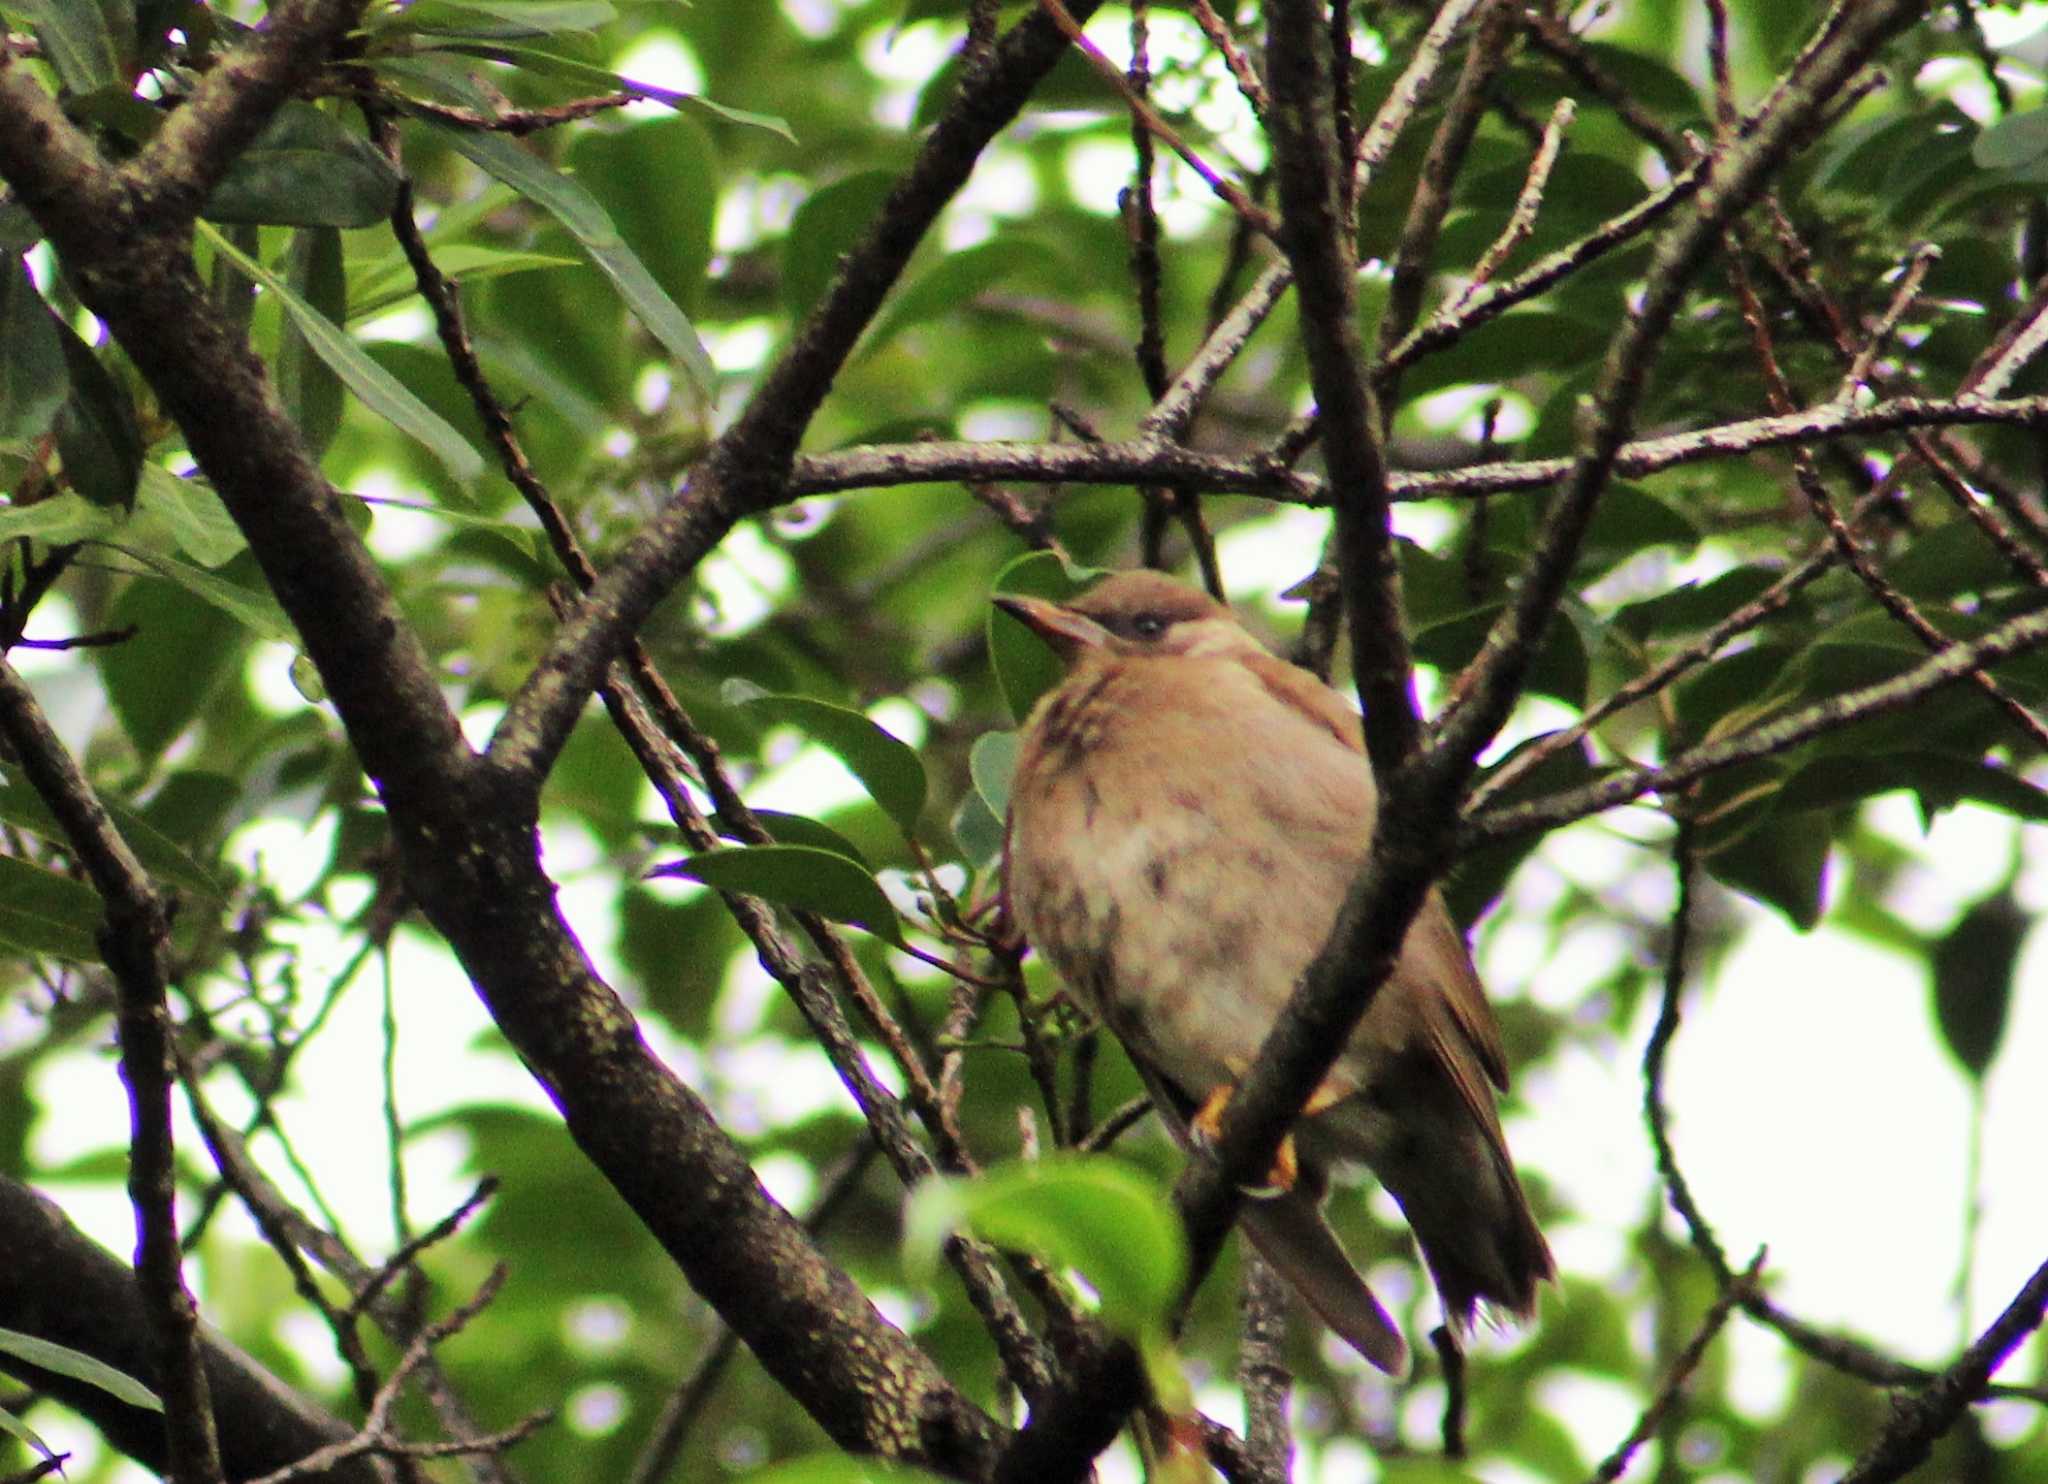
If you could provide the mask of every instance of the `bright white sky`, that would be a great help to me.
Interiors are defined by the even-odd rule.
[[[1702,1204],[1737,1262],[1767,1242],[1773,1295],[1810,1321],[1851,1329],[1905,1358],[1935,1364],[1997,1312],[2048,1251],[2048,1183],[2040,1177],[2040,1130],[2048,1127],[2048,1012],[2043,939],[2035,933],[2021,964],[2012,1022],[1986,1096],[1981,1217],[1972,1290],[1960,1309],[1952,1292],[1961,1257],[1972,1100],[1964,1078],[1938,1047],[1923,968],[1828,926],[1801,936],[1770,911],[1741,904],[1742,942],[1692,994],[1667,1081],[1678,1151]],[[1599,1036],[1522,1075],[1509,1134],[1519,1160],[1551,1182],[1578,1216],[1549,1232],[1565,1271],[1624,1291],[1643,1280],[1626,1255],[1653,1185],[1637,1068],[1655,1006],[1652,994],[1626,1038]],[[1656,853],[1595,822],[1555,836],[1523,871],[1475,946],[1494,995],[1572,1011],[1624,950],[1619,934],[1590,924],[1559,944],[1538,927],[1564,878],[1630,901],[1670,890]],[[280,1110],[301,1154],[368,1249],[389,1243],[381,1140],[362,1137],[379,1126],[377,974],[372,969],[343,1003]],[[393,954],[402,1026],[396,1074],[407,1119],[487,1100],[547,1107],[436,940],[407,930]],[[2008,821],[1970,807],[1951,812],[1924,837],[1909,802],[1896,795],[1875,806],[1881,827],[1926,863],[1903,874],[1890,906],[1922,930],[1939,931],[2002,876],[2014,832]],[[652,1023],[648,1033],[690,1083],[747,1119],[788,1120],[842,1094],[820,1055],[747,1046],[697,1051],[664,1041]],[[41,1106],[64,1110],[35,1130],[35,1158],[50,1165],[118,1146],[126,1139],[125,1098],[103,1047],[54,1061],[35,1090]],[[1298,580],[1320,543],[1321,517],[1293,510],[1225,540],[1225,569],[1241,602]],[[602,969],[631,996],[612,950],[614,916],[588,840],[560,830],[547,841],[566,909]],[[1631,1425],[1641,1398],[1593,1377],[1565,1377],[1538,1400],[1565,1420],[1589,1458],[1602,1456]],[[744,532],[710,566],[730,623],[743,628],[765,610],[789,574],[775,550]],[[326,821],[258,825],[238,835],[234,851],[290,891],[324,858]],[[1735,1347],[1739,1398],[1762,1415],[1784,1406],[1791,1373],[1776,1339],[1738,1321],[1720,1343]],[[835,760],[810,750],[791,757],[750,791],[757,803],[817,810],[854,787]],[[415,1219],[432,1220],[466,1193],[459,1139],[450,1135],[413,1144],[407,1163]],[[74,1218],[117,1252],[132,1245],[129,1209],[117,1189],[52,1187]],[[906,102],[933,64],[937,32],[916,26],[870,56]],[[644,42],[621,70],[672,87],[702,85],[694,60],[678,45]],[[1339,1443],[1305,1464],[1303,1478],[1370,1482],[1378,1469],[1361,1447]],[[749,959],[735,967],[720,1020],[743,1033],[768,989]],[[2033,914],[2048,909],[2048,847],[2039,831],[2024,834],[2020,901]],[[952,230],[964,242],[1020,203],[985,181]],[[300,708],[281,650],[260,660],[249,683],[271,706]],[[332,934],[313,932],[302,945],[301,984],[320,984],[343,960]],[[98,1453],[94,1436],[45,1408],[34,1419],[48,1440],[85,1460]],[[712,346],[728,373],[748,369],[771,344],[760,326]],[[374,534],[395,550],[420,540],[419,517],[380,508]],[[833,0],[783,0],[787,14],[814,28],[837,24]],[[897,700],[876,715],[910,742],[922,740],[917,709]],[[764,1171],[779,1197],[801,1203],[809,1182],[800,1168]],[[1989,1408],[1993,1436],[2031,1422],[2024,1409]],[[2009,1381],[2040,1374],[2038,1344],[2006,1368]],[[1076,179],[1127,169],[1122,152],[1104,167],[1076,157]],[[1125,46],[1120,22],[1094,32],[1113,57]],[[1427,1430],[1435,1400],[1425,1393],[1410,1423]],[[1403,512],[1419,539],[1433,535],[1426,513]],[[721,221],[722,246],[748,234],[745,223]],[[326,1366],[318,1336],[306,1335],[311,1364]],[[47,661],[36,681],[69,690]],[[1231,1421],[1226,1397],[1204,1394],[1213,1411]],[[1203,211],[1197,191],[1168,211]],[[2048,7],[2028,6],[2027,31]],[[999,148],[989,168],[1008,180]],[[72,711],[73,734],[93,719]]]

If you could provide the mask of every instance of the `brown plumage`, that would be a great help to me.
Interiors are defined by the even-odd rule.
[[[1176,1136],[1185,1139],[1190,1115],[1241,1080],[1264,1035],[1324,940],[1369,841],[1378,802],[1357,714],[1315,677],[1268,654],[1220,603],[1154,572],[1119,573],[1064,606],[1022,597],[996,601],[1042,636],[1067,663],[1066,681],[1042,698],[1029,720],[1012,789],[1005,877],[1011,911],[1030,942],[1125,1044]],[[1364,1162],[1404,1209],[1454,1328],[1469,1327],[1477,1304],[1526,1320],[1554,1265],[1511,1166],[1493,1102],[1508,1076],[1497,1027],[1461,936],[1434,891],[1409,930],[1400,958],[1297,1129],[1304,1179],[1281,1198],[1249,1202],[1244,1222],[1255,1243],[1322,1317],[1379,1367],[1397,1372],[1406,1360],[1401,1336],[1354,1270],[1317,1210],[1329,1160]]]

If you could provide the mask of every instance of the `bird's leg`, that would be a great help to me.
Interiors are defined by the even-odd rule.
[[[1261,1198],[1277,1197],[1291,1192],[1299,1180],[1300,1168],[1292,1131],[1282,1137],[1264,1184],[1248,1189],[1248,1193]],[[1190,1120],[1190,1131],[1205,1144],[1213,1145],[1219,1136],[1223,1113],[1236,1089],[1236,1079],[1220,1084],[1210,1092]],[[1326,1110],[1348,1094],[1327,1080],[1318,1087],[1302,1110],[1302,1117],[1314,1116]],[[1233,1068],[1233,1072],[1241,1075],[1241,1069]]]

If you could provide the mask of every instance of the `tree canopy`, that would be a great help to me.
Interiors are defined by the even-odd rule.
[[[0,0],[0,1372],[0,1477],[155,1472],[219,1477],[1053,1480],[1141,1468],[1159,1479],[2030,1479],[2048,1470],[2047,1266],[1971,1306],[1979,1167],[1968,1152],[1957,1346],[1934,1363],[1784,1302],[1770,1254],[1738,1250],[1686,1178],[1687,1137],[1716,1107],[1673,1098],[1667,1058],[1724,1000],[1723,968],[1756,920],[1851,935],[1926,976],[1925,1025],[1984,1118],[2033,921],[2048,715],[2048,8],[1955,0],[1255,3],[363,1]],[[1055,665],[992,594],[1059,596],[1134,564],[1204,582],[1298,663],[1356,692],[1385,804],[1344,914],[1201,1156],[1162,1137],[1135,1069],[1009,929],[999,890],[1015,730]],[[1321,1334],[1228,1233],[1433,882],[1477,941],[1518,1080],[1509,1136],[1574,1064],[1639,1060],[1645,1182],[1623,1224],[1542,1158],[1519,1157],[1563,1272],[1527,1330],[1448,1343],[1397,1212],[1368,1185],[1340,1185],[1329,1210],[1421,1357],[1390,1380]],[[1907,900],[1944,863],[1887,821],[1903,799],[1922,830],[1965,809],[2008,860],[1938,925]],[[1761,1337],[1784,1385],[1743,1376],[1741,1336]],[[1533,958],[1584,970],[1532,994]]]

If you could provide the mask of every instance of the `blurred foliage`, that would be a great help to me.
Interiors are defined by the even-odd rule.
[[[534,0],[372,6],[339,88],[407,99],[397,134],[436,260],[460,287],[477,353],[536,468],[586,545],[600,555],[633,535],[794,332],[957,83],[967,7],[923,0],[615,7]],[[550,779],[543,831],[580,929],[683,1076],[701,1089],[799,1210],[832,1184],[865,1135],[791,1006],[765,991],[750,948],[714,894],[681,878],[755,892],[949,952],[930,929],[982,921],[992,900],[1011,742],[1046,663],[1008,618],[991,615],[990,590],[1068,592],[1085,568],[1135,559],[1140,503],[1127,490],[904,486],[805,500],[748,523],[692,575],[643,636],[659,667],[765,814],[775,845],[682,852],[630,755],[594,710]],[[92,327],[18,206],[0,202],[0,540],[6,543],[6,639],[116,641],[18,657],[145,863],[177,891],[181,1013],[210,1092],[256,1130],[256,1153],[300,1200],[330,1171],[293,1169],[294,1130],[333,1117],[374,1119],[381,1073],[372,1043],[327,1030],[330,1011],[374,995],[396,869],[358,765],[225,513],[172,427]],[[283,109],[209,200],[198,248],[478,732],[518,686],[553,628],[545,588],[559,576],[515,490],[487,454],[389,225],[400,169],[368,137],[361,111],[340,96]],[[464,993],[402,928],[400,1040],[421,1036],[450,1075],[493,1094],[399,1084],[398,1140],[417,1173],[407,1220],[433,1220],[455,1174],[497,1173],[486,1214],[426,1258],[442,1308],[508,1265],[505,1293],[444,1358],[480,1418],[562,1409],[514,1458],[524,1477],[623,1478],[676,1385],[713,1350],[717,1329],[665,1257],[513,1074],[500,1042],[449,1043],[447,1001]],[[1105,81],[1064,61],[917,253],[805,440],[811,451],[929,437],[1070,438],[1047,404],[1120,437],[1146,409],[1128,237],[1114,202],[1127,179],[1131,122]],[[1879,363],[1888,390],[1945,395],[1992,342],[2048,263],[2046,31],[1993,56],[1975,21],[2015,30],[2009,7],[1941,5],[1889,57],[1888,79],[1778,179],[1776,205],[1851,327],[1885,310],[1895,269],[1921,241],[1940,259]],[[1927,818],[1967,801],[2028,823],[2048,815],[2037,755],[1988,700],[1966,687],[1710,779],[1677,801],[1696,820],[1704,873],[1805,928],[1836,921],[1929,964],[1929,1033],[1980,1080],[1998,1052],[2028,922],[2008,883],[1934,939],[1903,927],[1882,904],[1897,849],[1865,827],[1862,805],[1910,794]],[[1781,452],[1654,473],[1608,493],[1530,684],[1524,741],[1693,643],[1817,547]],[[96,963],[97,902],[26,783],[0,769],[0,1171],[31,1181],[113,1190],[114,1144],[58,1165],[37,1153],[89,1097],[117,1139],[108,992]],[[1546,1382],[1592,1377],[1642,1404],[1714,1296],[1674,1229],[1648,1217],[1623,1284],[1570,1275],[1523,1340],[1481,1345],[1470,1375],[1472,1450],[1514,1478],[1582,1479],[1597,1461]],[[1647,260],[1642,239],[1409,369],[1390,410],[1395,461],[1415,468],[1570,448],[1572,417]],[[1902,673],[1926,650],[1838,567],[1679,683],[1603,723],[1496,801],[1516,803]],[[1560,95],[1579,99],[1567,154],[1503,277],[1645,196],[1684,161],[1660,159],[1556,57],[1524,42],[1503,63],[1438,246],[1442,299],[1505,225],[1528,168],[1529,131]],[[6,0],[37,68],[112,153],[139,146],[188,75],[243,27],[229,15],[178,5]],[[1769,1412],[1737,1400],[1720,1350],[1652,1445],[1658,1480],[1824,1475],[1866,1445],[1886,1413],[1880,1391],[1802,1358],[1787,1400]],[[1403,515],[1402,572],[1418,658],[1434,683],[1475,653],[1510,595],[1551,497],[1432,501]],[[979,1401],[1011,1401],[980,1323],[951,1274],[905,1267],[902,1191],[878,1164],[857,1166],[821,1242]],[[1883,569],[1945,635],[1967,637],[2040,604],[2036,590],[1930,485],[1868,530]],[[1391,1385],[1297,1322],[1289,1348],[1308,1475],[1343,1437],[1387,1454],[1385,1479],[1463,1478],[1415,1454],[1436,1447],[1434,1372]],[[197,1247],[209,1317],[259,1359],[348,1414],[352,1406],[316,1324],[246,1225],[223,1206]],[[1626,953],[1575,1012],[1506,1008],[1518,1067],[1544,1064],[1574,1042],[1608,1051],[1655,989],[1668,923],[1566,878],[1530,907],[1536,942],[1598,914],[1619,923]],[[1752,417],[1767,409],[1750,337],[1712,266],[1672,329],[1637,422],[1668,432]],[[1669,0],[1600,8],[1584,49],[1672,139],[1712,136],[1700,6]],[[1170,1351],[1156,1333],[1156,1298],[1102,1285],[1146,1222],[1080,1224],[1049,1235],[1058,1208],[1022,1201],[988,1228],[1091,1271],[1106,1307],[1208,1389],[1231,1373],[1233,1254]],[[1166,222],[1159,298],[1170,365],[1200,344],[1213,305],[1249,282],[1228,217],[1178,162],[1157,172]],[[821,1446],[817,1429],[746,1355],[699,1398],[673,1478],[724,1478],[788,1462]],[[1258,178],[1263,141],[1184,7],[1150,13],[1161,112],[1206,156]],[[1306,405],[1306,369],[1290,301],[1225,380],[1194,433],[1207,449],[1252,452]],[[1017,1154],[1019,1108],[1047,1113],[999,996],[964,1053],[966,1145],[991,1162]],[[1306,576],[1319,560],[1316,529],[1236,496],[1202,503],[1238,596],[1263,598]],[[1834,396],[1843,370],[1796,272],[1752,271],[1787,377],[1806,403]],[[1756,100],[1826,8],[1812,0],[1727,0],[1735,96]],[[1972,1423],[1942,1445],[1924,1478],[2014,1481],[2048,1476],[2048,1430],[2037,1416],[1992,1447]],[[1424,108],[1362,210],[1361,251],[1391,252],[1442,103]],[[1970,475],[2038,523],[2039,434],[1972,429]],[[946,1018],[949,981],[924,964],[855,934],[891,1010],[929,1034]],[[1357,106],[1385,97],[1425,18],[1414,5],[1363,6]],[[649,100],[526,136],[479,132],[462,123],[616,89]],[[1500,902],[1535,841],[1473,855],[1448,888],[1469,922]],[[1332,1215],[1361,1254],[1404,1253],[1405,1236],[1364,1192],[1344,1189]],[[1899,454],[1895,439],[1821,455],[1845,507]],[[1105,1041],[1093,1063],[1091,1117],[1141,1093],[1134,1071]],[[2048,701],[2048,654],[2001,664],[1993,675],[2023,705]],[[338,1224],[367,1255],[397,1235],[372,1190]],[[1118,1150],[1163,1182],[1179,1160],[1147,1123]],[[1026,553],[1004,499],[1048,521],[1065,561]],[[1056,1019],[1036,1028],[1073,1070],[1081,1037]],[[1786,266],[1771,222],[1749,219],[1757,261]],[[213,1208],[215,1176],[188,1152],[194,1208]],[[1367,345],[1385,308],[1384,274],[1362,292]],[[1434,1321],[1418,1285],[1398,1315],[1412,1336]],[[1539,1165],[1529,1178],[1547,1218],[1570,1220]],[[1701,911],[1710,979],[1726,899]],[[1109,11],[1092,33],[1115,50],[1129,14]],[[306,1089],[360,1094],[344,1113]]]

